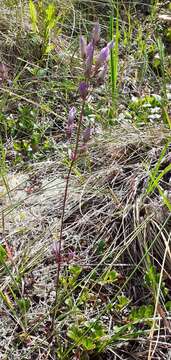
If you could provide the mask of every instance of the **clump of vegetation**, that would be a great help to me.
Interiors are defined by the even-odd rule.
[[[76,360],[152,358],[169,359],[171,297],[170,284],[170,235],[171,215],[170,112],[170,63],[168,18],[171,14],[168,2],[146,1],[142,4],[122,1],[91,3],[76,1],[64,2],[40,0],[34,1],[5,0],[1,4],[0,30],[1,34],[0,81],[0,188],[1,214],[0,273],[0,320],[1,334],[0,351],[2,359],[71,359]]]

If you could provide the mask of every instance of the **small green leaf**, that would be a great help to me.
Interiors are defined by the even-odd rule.
[[[151,265],[146,273],[145,278],[146,281],[149,286],[153,285],[151,286],[153,286],[157,284],[158,283],[157,279],[157,275],[155,267],[152,265]]]
[[[0,244],[0,264],[4,263],[5,259],[6,259],[7,255],[5,248]]]
[[[119,296],[118,297],[118,302],[115,307],[117,310],[121,310],[127,306],[130,302],[130,299],[123,295]]]
[[[97,245],[98,247],[97,248],[97,252],[98,254],[102,254],[104,252],[105,244],[106,244],[104,240],[100,240]]]
[[[30,300],[27,298],[24,298],[17,300],[17,303],[20,310],[22,314],[24,314],[29,310],[30,306]]]
[[[118,273],[114,270],[109,270],[103,274],[99,282],[101,285],[110,284],[114,282],[118,279]]]
[[[130,317],[129,315],[130,320],[135,321],[140,320],[141,322],[141,320],[145,321],[147,318],[147,320],[151,317],[153,316],[154,310],[154,306],[151,304],[147,305],[143,305],[138,308],[134,308],[131,312]]]
[[[79,275],[82,271],[82,267],[78,265],[70,265],[69,268],[70,273],[78,277]]]
[[[169,302],[166,302],[165,306],[167,310],[167,311],[171,311],[171,301],[167,301]]]
[[[50,44],[46,47],[45,52],[45,54],[49,54],[55,47],[55,45],[54,44]]]
[[[81,294],[80,298],[79,299],[79,304],[82,304],[86,302],[90,299],[90,294],[88,289],[84,289],[82,293]]]
[[[73,305],[74,305],[73,302],[72,297],[68,297],[65,301],[65,303],[68,307],[72,309]]]
[[[68,331],[67,333],[68,337],[75,341],[75,342],[79,342],[80,343],[79,341],[81,337],[82,333],[78,327],[73,325]]]
[[[95,322],[93,325],[92,327],[91,325],[91,330],[93,338],[97,340],[105,335],[105,330],[103,325],[99,322]]]
[[[153,316],[154,310],[154,306],[151,304],[147,305],[149,306],[145,306],[145,309],[144,314],[145,318],[149,318]]]
[[[92,350],[96,348],[96,345],[91,338],[86,337],[81,340],[81,345],[82,345],[84,349],[88,351],[88,350]]]

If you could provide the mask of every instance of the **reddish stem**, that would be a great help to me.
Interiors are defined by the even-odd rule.
[[[82,105],[79,119],[78,124],[76,138],[76,142],[72,160],[71,161],[66,180],[63,202],[61,220],[61,225],[60,229],[59,242],[58,251],[59,257],[58,255],[59,260],[57,264],[57,272],[56,283],[55,287],[56,293],[54,305],[54,309],[52,315],[52,322],[51,329],[53,333],[55,318],[56,318],[57,308],[58,295],[59,281],[61,266],[61,249],[63,233],[66,204],[68,192],[70,177],[72,170],[73,166],[77,159],[77,155],[80,137],[81,127],[83,118],[85,103],[86,99],[84,99],[82,103]]]

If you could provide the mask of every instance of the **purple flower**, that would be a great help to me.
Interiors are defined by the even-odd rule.
[[[92,31],[92,41],[95,45],[99,42],[100,38],[100,26],[98,22],[97,22],[94,27]]]
[[[81,82],[79,86],[79,92],[82,99],[85,100],[88,94],[88,84],[85,82]]]
[[[75,126],[74,121],[75,121],[76,111],[75,107],[72,107],[69,112],[68,119],[65,130],[68,140],[69,139],[71,138],[72,134],[73,131]]]
[[[92,42],[90,42],[86,47],[86,57],[87,59],[91,59],[93,56],[94,50],[94,46]]]
[[[97,58],[96,63],[96,67],[100,67],[108,60],[109,56],[109,47],[107,46],[103,48],[100,52],[99,56]]]
[[[75,124],[71,124],[71,125],[66,127],[65,130],[68,140],[69,139],[71,138],[73,131],[75,127]]]
[[[94,46],[93,42],[91,42],[87,45],[86,50],[86,58],[85,69],[85,73],[86,77],[89,77],[90,76],[93,62],[94,50]]]
[[[76,108],[74,107],[72,107],[69,112],[68,118],[68,122],[67,125],[70,126],[72,125],[75,119],[76,113]]]
[[[104,63],[108,61],[110,53],[110,51],[113,47],[114,46],[114,42],[112,39],[112,41],[108,43],[106,47],[103,48],[100,52],[99,56],[97,57],[96,64],[96,68],[97,68],[101,67]]]
[[[114,40],[111,40],[107,45],[110,51],[114,46]]]
[[[87,44],[85,39],[82,35],[80,38],[80,50],[82,59],[85,60],[87,56]]]

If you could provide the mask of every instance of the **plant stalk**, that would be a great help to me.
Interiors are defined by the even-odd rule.
[[[82,121],[83,121],[84,110],[86,99],[84,99],[82,103],[80,115],[78,123],[76,138],[75,148],[73,153],[73,157],[71,160],[70,167],[69,167],[67,175],[65,188],[64,193],[63,204],[62,208],[61,223],[59,239],[58,256],[57,270],[57,274],[55,288],[56,294],[55,296],[54,307],[52,315],[51,333],[53,333],[55,320],[57,312],[58,292],[59,285],[59,281],[61,266],[61,255],[62,239],[63,235],[64,221],[66,205],[69,184],[71,172],[74,165],[77,159],[77,155],[80,137]]]

